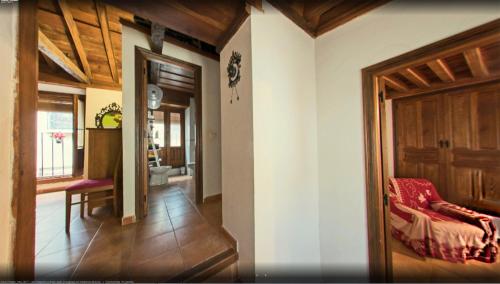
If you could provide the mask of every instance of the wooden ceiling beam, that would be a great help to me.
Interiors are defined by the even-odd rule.
[[[485,63],[479,47],[475,48],[466,50],[463,54],[465,58],[469,68],[471,72],[474,77],[484,77],[489,75],[489,72],[487,67]]]
[[[305,2],[304,17],[308,23],[309,22],[310,26],[314,27],[318,27],[320,20],[321,16],[326,12],[344,1],[345,0],[318,0],[314,1],[309,1]]]
[[[355,5],[350,11],[336,17],[333,17],[325,21],[318,26],[316,30],[315,36],[321,35],[331,30],[352,20],[357,17],[362,15],[376,8],[385,4],[391,0],[373,0],[371,1],[367,1],[360,4],[353,4]],[[351,1],[343,1],[347,3]]]
[[[88,78],[92,80],[92,74],[90,66],[88,61],[86,52],[82,44],[79,32],[68,4],[65,0],[59,0],[58,2],[64,18],[67,27],[70,33],[71,40],[73,41],[75,47],[84,71]]]
[[[421,74],[417,72],[417,71],[410,68],[406,68],[402,70],[399,73],[407,79],[419,87],[430,87],[430,84],[428,80]]]
[[[217,20],[205,15],[191,9],[187,7],[181,3],[183,1],[171,0],[167,0],[169,1],[164,1],[167,5],[174,9],[186,14],[194,18],[202,24],[207,24],[221,31],[225,31],[226,30],[226,26],[222,23]]]
[[[420,88],[412,90],[405,92],[388,92],[386,96],[387,99],[393,99],[421,95],[430,94],[453,90],[465,87],[469,87],[486,84],[496,83],[500,83],[500,75],[493,75],[495,76],[482,77],[478,77],[468,78],[457,80],[453,82],[443,82],[435,84],[429,88]]]
[[[405,92],[409,91],[409,89],[407,85],[403,82],[393,77],[386,76],[382,76],[382,78],[385,84],[386,85],[399,92]]]
[[[65,55],[53,42],[49,40],[45,34],[39,29],[38,34],[38,46],[39,50],[68,73],[69,74],[80,82],[89,83],[89,79],[72,60]]]
[[[109,28],[107,15],[106,8],[103,3],[98,0],[96,0],[95,3],[99,22],[104,43],[106,54],[107,54],[108,62],[114,82],[118,82],[121,80],[118,76],[118,71],[111,41]]]
[[[244,1],[244,5],[240,7],[238,16],[234,19],[230,26],[225,33],[223,33],[216,46],[216,50],[219,54],[225,46],[236,32],[238,31],[242,24],[243,24],[250,14],[250,8]]]
[[[426,63],[428,66],[443,82],[453,82],[455,81],[455,77],[453,73],[446,63],[441,59],[437,59]]]

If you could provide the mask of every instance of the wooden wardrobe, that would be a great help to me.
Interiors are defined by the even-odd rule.
[[[395,177],[422,177],[431,180],[436,186],[441,196],[448,201],[473,208],[500,214],[500,84],[485,86],[445,93],[399,99],[393,101]]]

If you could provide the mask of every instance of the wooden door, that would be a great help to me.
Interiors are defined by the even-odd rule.
[[[395,173],[396,177],[404,177],[425,178],[433,182],[442,197],[447,197],[446,180],[446,164],[443,144],[442,101],[442,97],[435,95],[422,97],[405,99],[394,100],[393,115],[394,121]]]
[[[165,113],[166,129],[165,133],[166,133],[167,157],[167,164],[175,168],[186,166],[185,165],[185,114],[184,109],[177,109],[169,108]]]
[[[449,167],[449,185],[454,190],[450,192],[450,201],[463,205],[500,212],[500,92],[497,87],[493,86],[473,91],[467,91],[446,95],[447,123],[447,131],[449,138],[449,149],[448,153]]]

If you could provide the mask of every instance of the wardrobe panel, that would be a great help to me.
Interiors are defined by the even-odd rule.
[[[474,99],[477,100],[475,109],[473,109],[473,115],[477,116],[477,136],[479,149],[498,149],[498,125],[500,125],[498,111],[499,113],[498,102],[498,92],[492,91],[483,92],[474,94]]]
[[[466,93],[462,93],[460,94],[454,94],[447,96],[447,110],[449,110],[451,114],[450,117],[449,126],[451,133],[450,141],[454,148],[462,148],[467,149],[471,148],[471,112],[470,95]]]

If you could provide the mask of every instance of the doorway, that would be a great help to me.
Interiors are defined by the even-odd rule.
[[[363,69],[362,73],[364,117],[366,185],[370,275],[371,281],[393,281],[394,277],[394,266],[392,238],[393,233],[391,221],[389,182],[389,177],[394,175],[394,163],[398,163],[392,148],[397,149],[394,145],[397,141],[392,138],[393,121],[387,114],[391,113],[392,101],[406,97],[413,97],[443,93],[447,93],[468,87],[475,87],[491,84],[497,84],[500,80],[496,64],[491,62],[483,63],[490,58],[488,54],[492,49],[498,50],[498,41],[500,34],[500,19],[489,23]],[[447,143],[441,138],[437,137],[431,143],[437,143],[435,148],[446,147]],[[425,153],[415,153],[414,157],[422,157]],[[485,71],[484,66],[487,66],[488,73],[480,73]],[[426,106],[434,106],[426,101]],[[396,243],[395,250],[401,247]],[[435,182],[440,185],[439,177]],[[437,108],[434,113],[440,113]]]
[[[148,138],[148,117],[157,117],[156,122],[157,127],[153,134],[154,142],[159,149],[158,154],[164,165],[171,168],[172,175],[193,176],[194,186],[192,193],[194,202],[200,205],[203,201],[202,138],[202,113],[201,66],[182,61],[165,55],[159,55],[143,48],[136,47],[136,119],[135,123],[136,135],[136,217],[141,219],[148,215],[150,173],[149,168],[151,152],[150,142]],[[147,84],[153,82],[163,90],[164,98],[159,109],[155,111],[149,111],[147,104]],[[189,117],[189,124],[186,124],[186,113]]]

